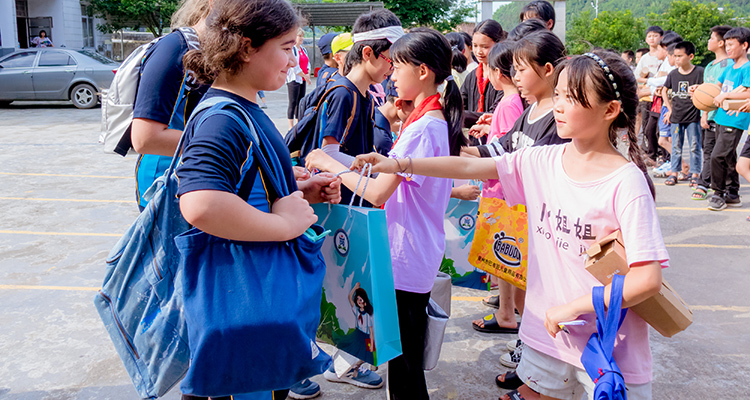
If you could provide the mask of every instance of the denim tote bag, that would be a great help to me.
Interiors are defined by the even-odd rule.
[[[322,373],[331,362],[331,358],[316,345],[315,336],[320,318],[320,306],[325,265],[320,250],[324,237],[322,227],[315,225],[298,238],[285,242],[241,242],[216,237],[194,228],[174,239],[180,254],[179,268],[184,274],[184,301],[190,347],[191,365],[181,385],[182,393],[200,396],[221,396],[284,389],[305,378]],[[255,162],[243,164],[243,176],[252,179],[248,172],[256,161],[265,179],[279,197],[289,196],[289,188],[281,172],[282,167],[264,133],[256,129],[253,122],[237,103],[225,98],[206,113],[221,113],[235,119],[246,131],[253,144]],[[222,109],[231,107],[243,113],[244,120],[233,113]]]
[[[624,276],[615,274],[612,279],[609,309],[605,312],[604,295],[604,286],[593,287],[592,296],[597,318],[597,332],[592,334],[581,356],[581,361],[586,371],[595,384],[594,400],[626,400],[626,388],[622,374],[613,357],[613,350],[618,331],[627,313],[627,309],[621,310]]]
[[[169,166],[163,175],[154,182],[144,196],[150,202],[110,252],[106,262],[107,268],[102,288],[95,297],[94,304],[140,398],[154,398],[163,396],[183,378],[187,372],[190,358],[187,327],[183,310],[183,275],[178,266],[179,254],[174,242],[176,236],[189,230],[190,226],[182,216],[179,207],[177,178],[174,174],[185,138],[183,134]],[[213,98],[199,104],[192,115],[198,115],[200,111],[208,108],[221,99]]]

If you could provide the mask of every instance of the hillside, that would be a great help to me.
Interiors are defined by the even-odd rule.
[[[635,17],[644,17],[653,12],[660,13],[666,10],[670,3],[668,0],[599,0],[599,11],[630,10]],[[521,9],[524,3],[519,2],[509,4],[499,8],[494,14],[493,19],[498,20],[505,30],[511,30],[518,22],[518,17]],[[593,16],[594,9],[591,5],[592,0],[567,0],[567,23],[569,24],[573,17],[579,14],[583,11],[591,11]],[[697,0],[701,3],[717,3],[723,6],[730,6],[734,11],[736,16],[750,14],[750,0],[739,0],[719,1]]]

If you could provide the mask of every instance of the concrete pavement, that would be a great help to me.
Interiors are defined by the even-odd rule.
[[[0,340],[0,399],[134,399],[138,398],[91,302],[95,292],[101,285],[106,254],[138,214],[134,199],[133,167],[136,158],[104,154],[97,143],[100,109],[80,110],[62,103],[19,103],[0,109]],[[654,399],[750,399],[750,298],[747,294],[750,280],[747,274],[750,264],[750,206],[718,212],[706,211],[706,202],[692,201],[686,183],[669,188],[656,179],[657,205],[662,230],[672,261],[664,275],[694,310],[694,323],[688,330],[668,339],[651,330],[654,365]],[[476,333],[470,326],[471,320],[490,312],[479,300],[486,292],[455,287],[451,318],[438,368],[426,373],[432,399],[496,399],[502,392],[494,386],[493,377],[504,370],[497,362],[511,336]],[[322,385],[324,399],[385,399],[385,391],[359,389],[346,385],[329,383],[319,376],[312,379]],[[282,132],[286,131],[286,90],[268,93],[269,114]],[[750,187],[743,180],[742,199],[750,204]],[[164,398],[179,399],[179,393],[175,390]]]

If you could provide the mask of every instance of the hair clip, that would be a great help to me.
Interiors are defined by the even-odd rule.
[[[593,53],[585,53],[584,55],[594,60],[602,69],[612,85],[615,92],[616,97],[617,101],[622,102],[620,92],[618,91],[618,87],[615,81],[615,78],[611,71],[610,67],[597,55]]]

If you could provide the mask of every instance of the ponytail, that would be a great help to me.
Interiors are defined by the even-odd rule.
[[[463,37],[460,33],[456,32],[451,32],[445,35],[445,36],[451,46],[452,53],[452,57],[451,64],[452,68],[459,73],[463,73],[466,69],[468,65],[468,61],[466,57],[463,52],[464,52],[466,44]]]
[[[443,114],[448,126],[450,150],[450,155],[455,156],[460,155],[461,148],[467,144],[467,140],[463,133],[462,128],[464,124],[464,112],[462,95],[458,86],[451,76],[446,81],[446,86],[443,95]]]
[[[450,154],[457,157],[460,153],[460,148],[466,144],[466,138],[462,132],[463,122],[463,105],[461,93],[457,85],[453,80],[450,67],[452,55],[451,46],[446,38],[434,29],[426,28],[415,28],[394,43],[390,49],[391,57],[396,62],[418,66],[423,64],[435,74],[435,85],[446,81],[446,87],[443,97],[443,114],[448,126],[450,149]]]

